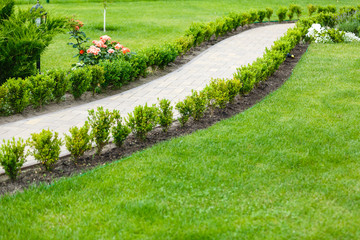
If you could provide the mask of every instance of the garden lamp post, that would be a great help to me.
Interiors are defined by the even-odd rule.
[[[30,10],[30,13],[34,12],[38,12],[39,14],[34,20],[35,23],[37,27],[41,27],[39,26],[43,23],[46,23],[47,13],[48,12],[45,12],[44,8],[40,5],[39,0],[37,0],[36,6],[35,4]],[[40,74],[40,53],[37,57],[36,65],[39,72]]]

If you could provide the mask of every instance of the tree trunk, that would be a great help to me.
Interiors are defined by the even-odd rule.
[[[104,8],[104,32],[106,32],[106,8]]]

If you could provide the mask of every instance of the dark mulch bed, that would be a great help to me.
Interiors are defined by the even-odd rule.
[[[197,130],[206,128],[223,119],[225,119],[237,114],[249,108],[258,102],[271,92],[279,88],[290,76],[293,69],[303,54],[307,50],[308,44],[299,44],[290,52],[296,57],[292,58],[288,57],[276,72],[265,82],[261,83],[247,95],[238,97],[233,103],[228,105],[226,109],[221,109],[214,112],[213,117],[208,114],[198,122],[191,121],[184,127],[180,127],[179,123],[175,121],[169,131],[164,133],[159,127],[152,131],[144,142],[138,140],[132,135],[127,139],[122,148],[117,148],[113,145],[109,145],[100,156],[95,155],[91,152],[76,164],[71,161],[69,157],[65,157],[61,158],[52,171],[48,172],[38,165],[24,169],[18,179],[14,181],[9,180],[3,175],[3,180],[0,184],[0,194],[8,193],[12,193],[23,190],[33,184],[36,184],[41,182],[50,183],[56,179],[80,173],[93,168],[97,166],[105,164],[129,155],[135,152],[149,147],[159,142],[183,135],[189,134]]]

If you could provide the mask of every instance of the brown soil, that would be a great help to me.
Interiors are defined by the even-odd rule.
[[[293,69],[303,54],[307,50],[308,44],[299,44],[290,52],[296,57],[292,58],[288,57],[276,72],[266,81],[261,83],[248,94],[244,96],[238,96],[235,101],[224,109],[220,109],[214,112],[213,117],[208,113],[199,121],[191,121],[187,123],[185,127],[180,127],[178,121],[175,121],[169,131],[165,133],[158,127],[150,133],[145,141],[139,141],[134,136],[130,135],[121,148],[118,148],[112,144],[108,145],[104,151],[100,156],[94,155],[94,151],[90,152],[75,164],[70,160],[70,157],[64,157],[59,160],[51,172],[47,172],[39,165],[33,166],[23,170],[17,180],[12,181],[4,175],[1,176],[2,180],[0,184],[0,194],[11,193],[22,190],[30,186],[41,182],[50,183],[59,178],[81,173],[97,166],[105,164],[130,155],[135,152],[149,147],[159,142],[179,136],[189,134],[197,130],[206,128],[223,119],[225,119],[237,114],[249,108],[258,102],[271,92],[279,88],[290,76]]]
[[[210,41],[202,43],[200,46],[193,48],[184,55],[178,57],[174,62],[169,64],[165,69],[149,69],[150,74],[146,77],[142,77],[139,79],[124,86],[120,89],[115,90],[109,89],[102,93],[92,96],[92,92],[87,92],[82,95],[81,99],[76,101],[70,93],[65,94],[63,102],[57,103],[53,102],[42,107],[42,109],[34,109],[30,106],[25,109],[23,113],[9,116],[0,116],[0,125],[25,119],[68,108],[80,105],[94,101],[113,95],[118,94],[146,83],[154,80],[176,70],[191,60],[205,50],[219,42],[227,38],[235,35],[247,30],[263,26],[271,25],[280,23],[268,22],[265,23],[258,23],[249,25],[244,27],[240,27],[236,30],[222,37],[220,37],[216,40],[214,39]],[[283,23],[290,23],[289,21]]]

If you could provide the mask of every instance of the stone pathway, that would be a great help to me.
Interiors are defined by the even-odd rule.
[[[26,139],[29,138],[31,133],[36,133],[48,128],[57,132],[62,136],[73,126],[82,126],[87,118],[88,115],[87,110],[96,108],[101,105],[106,109],[118,109],[124,118],[128,113],[133,111],[134,107],[140,105],[157,103],[157,99],[165,98],[171,100],[173,104],[191,94],[191,90],[201,90],[213,78],[230,78],[236,72],[236,68],[251,63],[258,58],[262,56],[265,49],[270,47],[274,41],[285,34],[288,28],[292,28],[296,24],[276,24],[252,29],[226,39],[211,47],[180,68],[173,72],[148,83],[113,96],[82,105],[47,114],[42,115],[19,121],[0,125],[0,141],[9,139],[13,137]],[[25,165],[26,166],[38,163],[29,158]],[[68,154],[64,146],[61,155],[62,156]],[[0,174],[4,172],[0,169]]]

